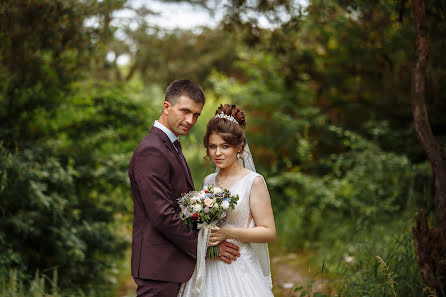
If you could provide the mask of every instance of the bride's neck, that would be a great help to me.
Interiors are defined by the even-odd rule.
[[[242,170],[242,166],[237,162],[225,168],[221,168],[219,172],[219,174],[221,178],[225,178],[231,176],[237,175]]]

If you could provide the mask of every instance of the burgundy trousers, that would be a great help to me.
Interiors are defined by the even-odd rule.
[[[137,284],[137,288],[136,292],[138,297],[177,297],[178,293],[182,283],[177,283],[164,281],[150,280],[144,279],[134,278],[135,283]]]

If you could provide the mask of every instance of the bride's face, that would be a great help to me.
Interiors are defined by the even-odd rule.
[[[218,134],[212,133],[209,137],[208,154],[213,163],[219,168],[221,169],[229,167],[235,163],[233,162],[237,162],[237,148],[230,145],[226,143],[224,139]]]

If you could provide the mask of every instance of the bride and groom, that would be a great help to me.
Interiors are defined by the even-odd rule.
[[[150,132],[139,144],[132,157],[129,167],[129,175],[134,205],[134,214],[132,244],[131,273],[137,285],[137,297],[158,296],[174,297],[178,296],[223,297],[235,296],[246,297],[272,296],[267,243],[275,240],[275,227],[269,194],[262,176],[257,174],[249,150],[244,130],[246,123],[245,114],[236,105],[223,105],[219,107],[214,117],[209,120],[203,142],[207,152],[207,157],[215,164],[218,172],[207,176],[203,182],[203,186],[216,186],[230,190],[233,195],[239,195],[239,200],[234,210],[230,211],[221,223],[219,230],[212,230],[208,244],[219,248],[220,256],[216,259],[206,259],[204,277],[198,277],[194,270],[197,260],[198,231],[187,226],[179,217],[180,209],[176,201],[182,194],[194,190],[194,186],[189,168],[183,154],[178,136],[187,134],[196,122],[205,103],[205,96],[201,87],[195,82],[188,80],[179,80],[171,83],[166,90],[162,113]]]

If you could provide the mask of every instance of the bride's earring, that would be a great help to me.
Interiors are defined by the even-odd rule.
[[[241,151],[237,152],[237,158],[241,158],[241,152],[239,152]]]

